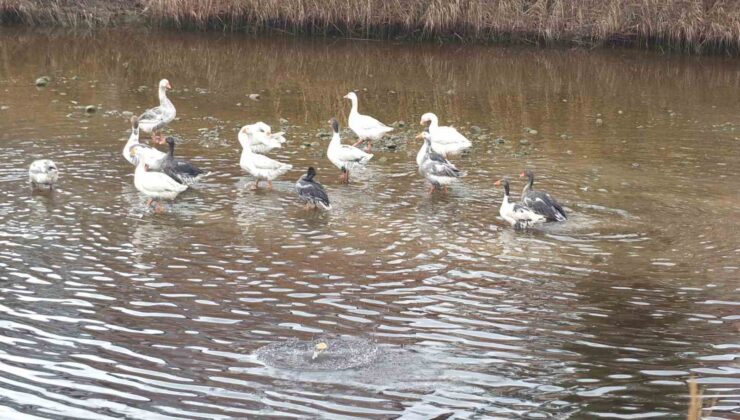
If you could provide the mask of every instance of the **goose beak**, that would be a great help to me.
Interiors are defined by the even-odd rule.
[[[496,186],[500,186],[501,184],[501,180],[499,180],[495,182],[494,185]]]
[[[347,94],[348,95],[344,95],[343,98],[345,99],[349,99],[349,95]]]
[[[415,136],[416,141],[417,140],[419,140],[423,139],[423,133],[421,133]]]
[[[168,89],[171,89],[172,88],[170,83],[168,82],[165,87]]]
[[[520,175],[520,177],[524,177],[526,175],[525,172],[521,172]]]

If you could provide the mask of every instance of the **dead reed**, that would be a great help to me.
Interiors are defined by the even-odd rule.
[[[397,0],[80,0],[0,0],[0,15],[31,24],[53,23],[71,26],[106,24],[127,13],[137,13],[153,23],[181,28],[243,30],[253,32],[267,29],[298,33],[368,38],[453,39],[478,42],[511,41],[531,43],[604,44],[625,44],[695,52],[737,52],[740,48],[740,0]]]

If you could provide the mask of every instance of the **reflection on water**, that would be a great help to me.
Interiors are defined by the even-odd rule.
[[[729,59],[663,56],[631,51],[548,50],[258,38],[176,33],[126,34],[65,35],[4,29],[0,38],[0,156],[0,187],[6,197],[0,204],[0,414],[14,418],[21,412],[43,417],[222,418],[249,416],[427,418],[454,412],[457,418],[647,417],[686,412],[686,379],[697,376],[718,415],[738,413],[738,303],[737,299],[740,147],[736,132],[738,61]],[[199,187],[182,194],[164,215],[152,215],[133,186],[133,168],[119,156],[129,129],[124,111],[137,113],[155,102],[154,86],[162,76],[171,80],[179,118],[170,129],[183,140],[178,153],[213,172]],[[324,156],[328,117],[346,120],[349,104],[340,98],[350,89],[359,89],[361,111],[396,124],[397,150],[377,152],[367,171],[350,186],[339,185],[337,171]],[[338,372],[286,371],[263,365],[253,354],[260,346],[289,339],[311,340],[322,335],[370,338],[382,348],[381,356],[370,366]],[[415,164],[419,115],[430,110],[472,137],[474,149],[454,162],[469,174],[447,195],[427,196]],[[527,233],[514,232],[497,219],[501,193],[492,182],[528,167],[535,169],[538,187],[548,190],[569,209],[570,221]],[[275,156],[296,166],[269,191],[248,191],[249,178],[239,169],[238,127],[259,119],[287,131],[288,143]],[[304,212],[292,193],[293,183],[312,164],[332,199],[333,212]],[[59,189],[50,194],[32,194],[25,175],[30,160],[53,157],[62,172]],[[36,89],[32,80],[46,73],[54,78],[48,88]],[[87,103],[101,107],[94,116],[83,113]],[[512,180],[517,193],[524,182]],[[257,91],[262,101],[246,98]]]

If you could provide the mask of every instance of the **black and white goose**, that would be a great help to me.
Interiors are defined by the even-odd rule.
[[[566,213],[560,204],[545,191],[536,191],[533,189],[534,177],[532,170],[527,169],[519,175],[521,177],[528,176],[528,181],[522,191],[521,195],[523,204],[535,212],[545,217],[548,222],[558,221],[558,222],[567,220]]]
[[[328,195],[321,184],[314,180],[316,173],[315,168],[309,167],[306,174],[300,177],[295,184],[295,190],[298,195],[300,200],[306,205],[306,209],[322,207],[321,208],[330,211],[331,207]]]
[[[349,173],[356,168],[364,166],[372,159],[373,155],[365,152],[354,146],[346,145],[341,144],[338,121],[334,118],[330,118],[329,123],[333,131],[333,135],[327,150],[327,157],[334,165],[342,171],[340,179],[343,183],[349,183]]]
[[[159,168],[162,171],[178,182],[185,185],[191,185],[197,181],[205,172],[186,160],[174,157],[175,140],[172,136],[165,138],[169,149],[167,154],[160,163]]]
[[[431,194],[436,189],[441,186],[446,193],[449,185],[456,180],[465,174],[458,169],[442,155],[434,151],[431,145],[431,135],[427,129],[416,138],[423,138],[423,143],[417,155],[417,163],[419,167],[419,171],[430,183],[429,193]]]
[[[543,223],[546,221],[545,217],[535,212],[525,205],[518,203],[509,201],[510,197],[510,188],[508,179],[503,179],[496,182],[495,185],[498,186],[503,185],[504,189],[504,196],[499,213],[501,217],[509,223],[516,229],[526,229],[536,224]]]

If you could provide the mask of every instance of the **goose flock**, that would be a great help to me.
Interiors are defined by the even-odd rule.
[[[159,133],[177,117],[175,107],[166,94],[171,85],[167,79],[162,79],[158,85],[159,105],[131,118],[131,133],[122,151],[123,157],[134,166],[134,185],[139,192],[148,198],[147,207],[153,206],[155,212],[165,211],[161,201],[174,199],[205,176],[206,172],[184,159],[175,157],[176,140],[172,137],[164,137]],[[420,123],[427,128],[415,138],[423,140],[416,158],[419,173],[428,181],[430,194],[438,190],[447,192],[450,185],[466,175],[447,158],[469,149],[473,143],[452,126],[440,126],[437,115],[430,112],[422,115]],[[343,97],[352,103],[347,124],[358,140],[352,145],[342,143],[337,118],[327,121],[333,133],[326,152],[327,159],[340,170],[339,181],[345,184],[350,183],[350,174],[367,165],[373,157],[372,142],[380,139],[394,129],[369,115],[359,114],[356,92],[350,92]],[[264,155],[272,150],[282,148],[286,141],[283,132],[272,133],[270,126],[262,122],[242,126],[237,135],[242,150],[239,166],[254,178],[252,189],[259,189],[261,182],[267,182],[267,189],[272,189],[272,182],[294,168],[290,165]],[[504,188],[504,196],[499,211],[500,217],[516,229],[527,229],[541,223],[566,221],[568,216],[562,206],[546,192],[534,189],[534,173],[527,169],[519,175],[527,180],[518,203],[511,199],[509,179],[503,178],[494,184]],[[317,181],[315,168],[310,166],[295,184],[295,192],[306,209],[331,210],[330,199],[324,187]],[[44,159],[32,162],[29,171],[29,179],[33,188],[52,190],[59,177],[57,166],[52,160]],[[142,143],[140,137],[141,131],[152,134],[150,144]],[[167,143],[168,152],[161,151],[152,145]],[[364,149],[359,148],[365,142]]]

